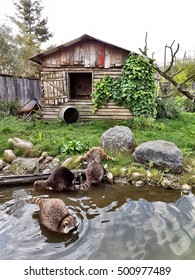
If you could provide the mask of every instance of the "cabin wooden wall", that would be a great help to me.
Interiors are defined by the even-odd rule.
[[[89,68],[94,67],[103,68],[122,67],[123,64],[126,57],[128,56],[129,52],[114,46],[97,41],[87,39],[75,44],[65,48],[61,47],[58,51],[47,56],[42,58],[42,67],[62,67],[60,66],[68,67],[66,66]]]
[[[18,102],[20,106],[22,106],[31,99],[36,98],[39,102],[41,94],[41,92],[40,94],[41,88],[41,81],[38,79],[32,79],[16,77],[5,75],[0,75],[0,100],[3,101],[9,102],[14,101]]]

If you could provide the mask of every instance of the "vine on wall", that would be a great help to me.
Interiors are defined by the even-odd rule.
[[[118,79],[114,79],[108,76],[104,77],[95,84],[95,90],[93,96],[93,100],[95,107],[94,112],[103,105],[106,106],[111,98],[117,105],[127,107],[133,114],[137,116],[141,115],[148,116],[156,117],[156,106],[155,95],[156,87],[154,75],[154,70],[151,63],[148,59],[144,57],[134,53],[130,53],[126,60],[122,70],[121,74]]]

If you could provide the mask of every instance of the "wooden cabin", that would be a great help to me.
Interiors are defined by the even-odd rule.
[[[85,34],[78,38],[69,42],[53,48],[29,59],[42,65],[42,70],[41,76],[42,84],[41,98],[42,112],[43,119],[52,120],[58,118],[60,110],[67,106],[74,106],[78,111],[81,120],[106,119],[126,119],[132,116],[130,112],[127,108],[117,106],[111,101],[106,108],[100,108],[94,115],[92,112],[94,106],[92,102],[92,95],[95,82],[107,75],[111,77],[116,78],[120,75],[123,64],[130,51],[100,40]]]

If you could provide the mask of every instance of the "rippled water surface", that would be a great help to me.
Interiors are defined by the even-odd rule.
[[[84,193],[66,192],[60,193],[41,191],[35,191],[32,186],[0,187],[0,259],[85,259],[159,259],[195,259],[195,197],[193,193],[186,195],[181,195],[179,190],[165,190],[148,187],[137,189],[131,186],[122,184],[108,185],[92,186],[88,193]],[[64,235],[53,233],[41,226],[39,222],[38,209],[36,205],[29,204],[28,200],[33,196],[57,197],[62,199],[68,206],[70,212],[75,213],[80,221],[79,231],[78,234],[72,234]]]

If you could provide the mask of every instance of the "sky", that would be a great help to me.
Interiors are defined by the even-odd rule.
[[[175,0],[164,0],[160,1],[156,0],[99,0],[95,1],[91,0],[42,0],[42,5],[44,8],[41,15],[48,18],[48,26],[50,31],[54,33],[53,37],[47,44],[59,45],[79,37],[84,34],[87,34],[98,39],[105,41],[123,48],[140,53],[139,48],[144,48],[145,42],[145,34],[148,33],[148,54],[151,58],[153,52],[155,58],[159,64],[163,64],[164,60],[164,54],[165,44],[170,46],[175,39],[174,48],[180,43],[180,49],[178,57],[182,58],[185,52],[191,57],[195,58],[195,41],[194,30],[195,26],[194,22],[195,0],[189,0],[181,1]],[[5,22],[6,15],[14,15],[15,8],[11,0],[0,0],[0,23]],[[167,61],[169,56],[167,53]]]

